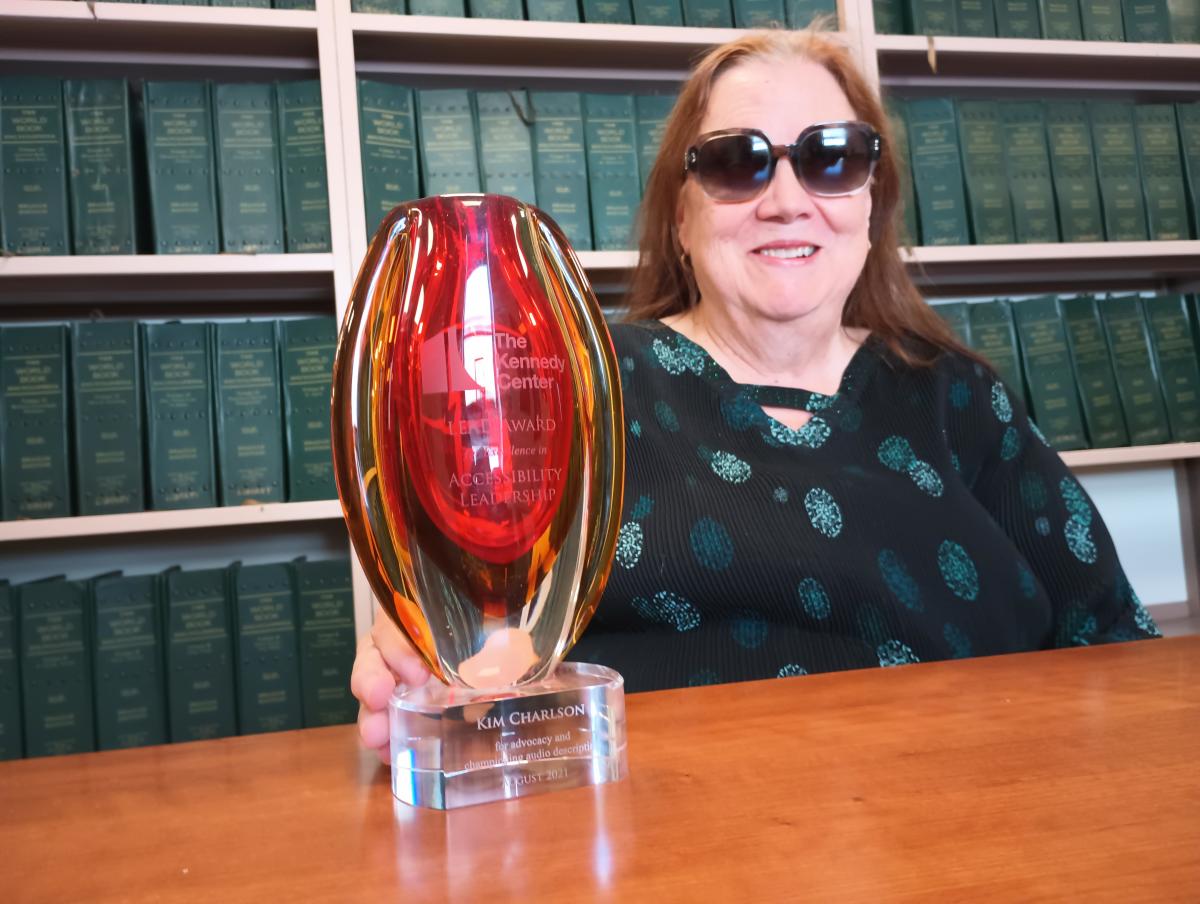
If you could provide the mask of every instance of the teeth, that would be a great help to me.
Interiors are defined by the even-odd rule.
[[[811,256],[817,249],[813,246],[798,246],[800,247],[780,248],[769,248],[757,250],[757,253],[775,258],[786,259],[806,258]]]

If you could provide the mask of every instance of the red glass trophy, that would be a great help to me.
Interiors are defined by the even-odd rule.
[[[427,198],[396,208],[381,225],[361,268],[342,327],[334,370],[333,445],[338,490],[355,550],[377,599],[421,655],[436,678],[421,688],[398,687],[390,702],[393,792],[407,804],[445,808],[618,779],[626,772],[623,680],[609,668],[560,661],[590,620],[611,567],[623,498],[623,428],[619,377],[611,339],[581,266],[558,226],[539,210],[502,195],[454,195]]]

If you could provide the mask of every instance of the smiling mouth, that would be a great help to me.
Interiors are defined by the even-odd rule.
[[[798,246],[774,247],[766,247],[755,249],[754,254],[781,260],[807,259],[814,255],[818,250],[817,246],[809,245],[796,245]]]

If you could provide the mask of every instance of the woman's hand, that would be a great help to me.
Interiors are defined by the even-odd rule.
[[[429,679],[430,673],[408,640],[390,618],[376,607],[372,630],[360,638],[351,677],[351,691],[360,702],[358,725],[361,743],[366,747],[375,750],[382,762],[388,763],[390,734],[387,707],[387,703],[397,683],[419,688]]]

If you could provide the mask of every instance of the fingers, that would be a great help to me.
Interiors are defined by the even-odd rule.
[[[390,739],[387,711],[371,711],[361,705],[358,718],[358,728],[361,741],[364,747],[376,750],[384,754],[385,761]]]
[[[385,664],[401,683],[411,687],[419,687],[428,680],[430,673],[411,644],[389,617],[378,612],[371,631],[371,637]]]
[[[351,676],[351,692],[368,710],[376,712],[385,710],[388,700],[396,685],[398,677],[388,666],[377,647],[372,643],[369,635],[365,635],[360,641]]]

